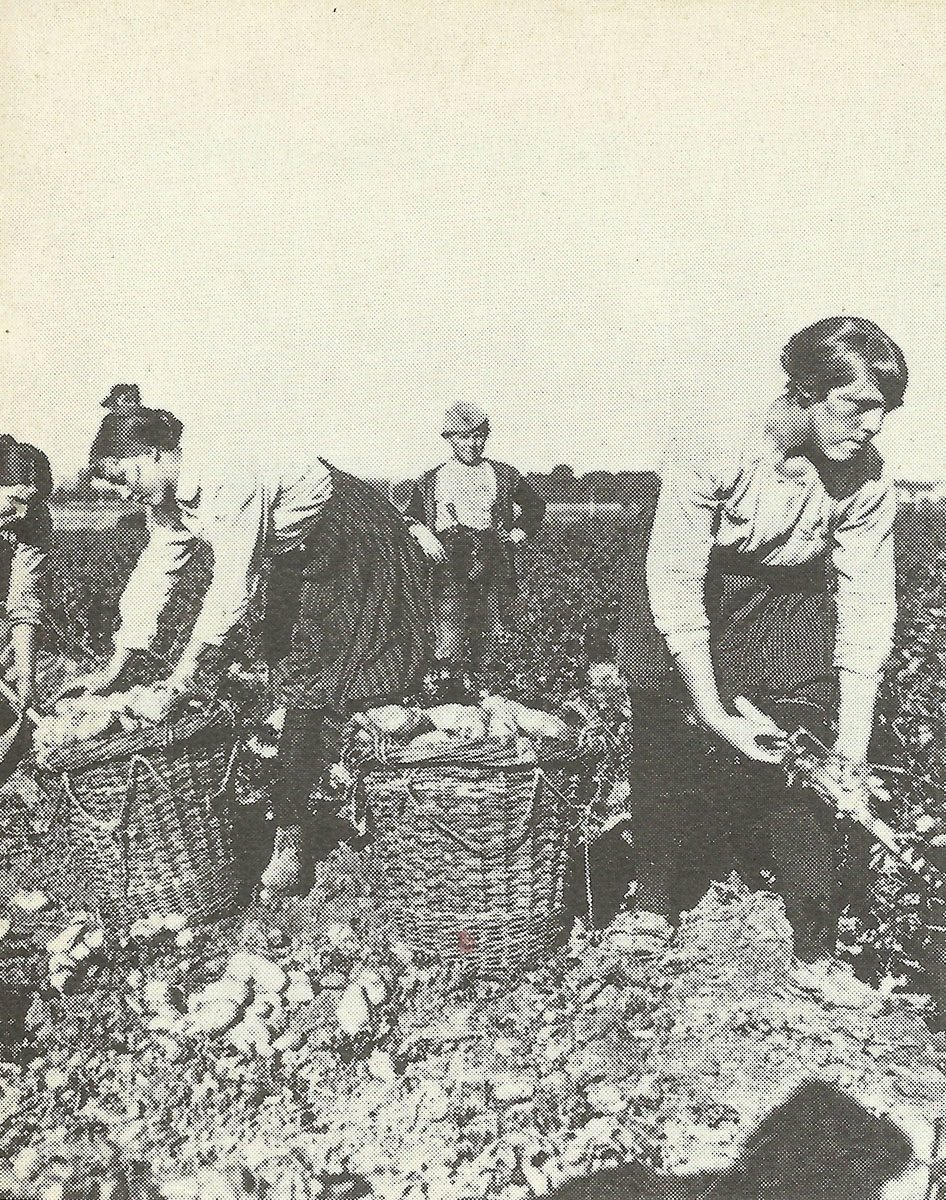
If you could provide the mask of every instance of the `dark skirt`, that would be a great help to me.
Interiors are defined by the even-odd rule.
[[[746,556],[718,549],[711,557],[704,595],[710,626],[711,652],[722,699],[726,702],[738,694],[759,702],[791,699],[827,706],[833,701],[834,607],[828,586],[827,565],[823,556],[796,568],[771,568],[755,564]],[[643,696],[680,696],[682,687],[664,639],[655,626],[646,586],[646,557],[653,517],[649,512],[634,532],[621,571],[621,591],[614,655],[633,692]]]
[[[301,548],[275,558],[268,579],[263,634],[264,654],[271,665],[277,700],[291,708],[351,711],[418,689],[430,656],[430,621],[423,558],[399,512],[370,485],[331,466],[333,493]]]

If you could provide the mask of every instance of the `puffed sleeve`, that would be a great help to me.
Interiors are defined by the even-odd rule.
[[[710,625],[705,605],[704,588],[717,529],[723,491],[721,473],[699,444],[688,440],[678,440],[671,445],[664,471],[647,557],[646,577],[651,607],[656,627],[666,640],[671,654],[678,656],[696,646],[709,643]]]
[[[174,675],[186,680],[195,672],[205,649],[218,647],[247,613],[259,580],[270,522],[272,497],[259,474],[236,469],[215,483],[207,483],[202,490],[200,510],[201,535],[213,549],[213,576],[192,633]]]

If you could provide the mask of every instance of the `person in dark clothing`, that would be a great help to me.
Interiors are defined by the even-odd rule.
[[[545,514],[545,502],[515,467],[483,457],[490,426],[486,413],[476,406],[459,402],[445,413],[442,435],[451,445],[453,459],[425,473],[415,485],[406,513],[415,537],[435,563],[432,581],[436,655],[441,666],[451,673],[461,673],[466,655],[476,670],[488,675],[492,665],[500,659],[502,643],[512,629],[516,594],[514,548],[536,532]]]
[[[839,769],[866,761],[882,669],[891,649],[896,610],[893,545],[896,492],[871,441],[903,397],[908,373],[902,352],[874,323],[861,318],[837,317],[819,322],[792,337],[781,354],[788,387],[773,405],[741,426],[729,421],[671,449],[649,534],[644,523],[637,550],[646,553],[646,588],[642,561],[627,563],[618,636],[618,662],[638,696],[635,708],[636,843],[640,870],[635,904],[653,941],[669,936],[669,920],[698,901],[709,881],[739,870],[747,882],[758,883],[769,866],[784,897],[798,957],[811,961],[833,953],[838,915],[834,828],[832,818],[785,788],[775,723],[756,720],[736,699],[743,696],[766,713],[783,700],[806,704],[826,724],[838,714],[833,743]]]

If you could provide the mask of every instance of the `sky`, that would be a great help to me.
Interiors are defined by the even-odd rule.
[[[475,400],[492,414],[492,452],[530,469],[648,467],[658,463],[670,429],[766,405],[780,390],[779,349],[798,327],[841,311],[871,316],[902,345],[912,372],[906,407],[885,428],[881,448],[899,476],[946,477],[946,165],[946,24],[939,4],[901,1],[586,3],[267,0],[6,0],[0,36],[0,401],[5,428],[44,447],[60,476],[81,465],[111,384],[137,381],[147,402],[176,412],[195,436],[303,446],[363,475],[407,477],[441,458],[440,415],[455,400]]]

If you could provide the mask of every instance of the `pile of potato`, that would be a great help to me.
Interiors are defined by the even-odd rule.
[[[144,999],[148,1014],[147,1026],[158,1038],[170,1060],[175,1061],[187,1054],[185,1046],[188,1039],[196,1037],[223,1039],[246,1057],[269,1058],[275,1053],[296,1049],[304,1039],[297,1030],[290,1029],[291,1010],[314,1000],[315,996],[308,973],[301,969],[287,969],[259,954],[240,952],[230,958],[220,978],[209,983],[183,1001],[169,984],[154,980],[146,985]]]
[[[89,912],[78,912],[66,928],[46,944],[50,984],[56,991],[63,992],[89,969],[92,960],[101,953],[105,945],[105,934],[99,923]]]
[[[39,762],[61,748],[112,732],[137,730],[148,724],[157,723],[163,712],[163,700],[157,687],[136,686],[126,691],[104,696],[85,694],[60,700],[51,714],[45,716],[37,723],[33,738],[34,749]]]
[[[412,761],[446,754],[470,743],[493,742],[515,750],[520,757],[534,753],[536,739],[552,740],[568,738],[570,730],[568,724],[557,716],[527,707],[503,696],[486,696],[479,705],[445,704],[429,708],[388,705],[372,709],[353,718],[358,729],[357,738],[367,746],[380,737],[393,744],[398,759]]]

